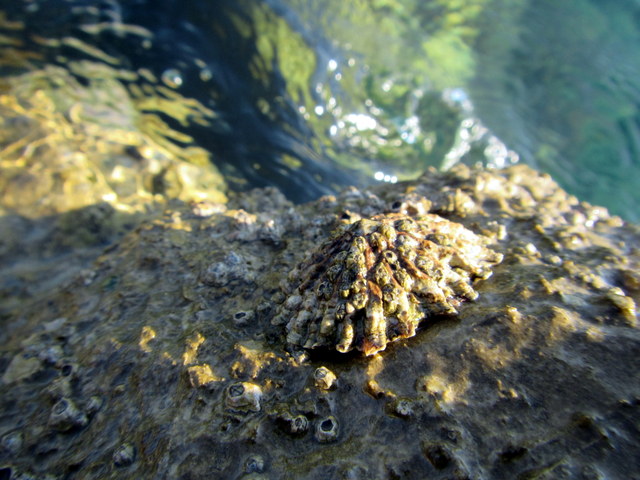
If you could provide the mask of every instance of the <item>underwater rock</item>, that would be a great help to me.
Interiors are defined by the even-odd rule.
[[[401,214],[390,213],[359,220],[342,228],[333,238],[318,249],[293,272],[288,292],[289,296],[279,314],[287,323],[287,340],[289,344],[306,348],[330,347],[344,353],[356,349],[367,355],[372,355],[386,348],[388,342],[414,336],[421,321],[437,315],[455,315],[462,300],[475,300],[479,294],[472,288],[475,280],[488,278],[491,274],[491,267],[502,260],[502,256],[486,247],[487,239],[456,223],[435,215],[426,215],[415,218]]]

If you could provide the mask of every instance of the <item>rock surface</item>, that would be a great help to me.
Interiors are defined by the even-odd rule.
[[[505,479],[640,479],[640,341],[635,304],[640,300],[640,229],[566,194],[549,178],[520,165],[496,173],[459,166],[445,174],[429,171],[418,181],[363,190],[352,189],[295,207],[274,190],[255,191],[214,210],[177,202],[106,249],[90,268],[60,287],[36,288],[47,280],[34,277],[36,295],[18,303],[3,299],[4,345],[1,352],[2,392],[0,399],[0,478],[153,479],[265,478],[300,479]],[[390,212],[409,216],[438,215],[490,240],[488,247],[504,256],[490,277],[473,281],[478,299],[457,305],[458,315],[425,324],[414,337],[396,341],[374,356],[313,350],[288,353],[286,327],[273,321],[286,298],[286,278],[312,251],[326,242],[345,217],[369,218]],[[318,382],[316,371],[321,367],[333,374],[330,387]]]

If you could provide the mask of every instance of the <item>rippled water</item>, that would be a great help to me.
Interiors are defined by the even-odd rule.
[[[220,169],[231,189],[275,185],[296,201],[310,200],[345,185],[397,180],[417,176],[429,166],[447,168],[456,162],[479,163],[498,168],[521,160],[552,174],[563,186],[583,199],[603,205],[631,220],[640,220],[640,70],[639,43],[640,3],[630,0],[556,2],[552,0],[393,1],[281,0],[250,1],[212,0],[101,0],[1,0],[0,67],[3,78],[52,64],[69,69],[80,82],[87,82],[87,68],[79,69],[80,61],[99,63],[115,71],[142,113],[153,110],[165,127],[155,132],[175,145],[174,152],[197,146]]]

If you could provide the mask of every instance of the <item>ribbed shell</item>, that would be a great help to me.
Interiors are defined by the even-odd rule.
[[[421,320],[437,315],[455,315],[462,299],[475,300],[479,294],[472,287],[474,279],[490,277],[492,266],[502,260],[502,256],[486,247],[487,239],[475,234],[461,225],[435,215],[426,215],[416,219],[400,214],[386,214],[359,220],[343,227],[339,233],[313,253],[292,272],[286,289],[287,297],[273,323],[286,323],[287,343],[310,349],[321,347],[336,348],[340,353],[356,349],[368,356],[385,349],[388,342],[413,336]]]

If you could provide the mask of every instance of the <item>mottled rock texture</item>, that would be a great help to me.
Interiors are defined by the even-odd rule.
[[[166,479],[256,478],[299,479],[505,479],[640,479],[640,338],[635,307],[640,297],[640,229],[563,193],[551,179],[519,165],[497,173],[460,167],[446,173],[428,172],[417,181],[362,190],[350,189],[307,205],[293,206],[274,190],[255,191],[224,206],[176,204],[123,237],[78,276],[61,286],[36,289],[44,279],[33,276],[35,296],[24,292],[21,303],[3,301],[2,395],[0,399],[0,474],[3,478]],[[413,221],[432,215],[458,225],[468,238],[482,238],[481,247],[496,253],[489,276],[456,260],[452,272],[470,277],[466,287],[450,287],[456,315],[437,316],[418,324],[415,336],[386,344],[386,349],[365,357],[356,349],[343,354],[331,349],[292,349],[286,322],[278,321],[290,298],[290,282],[318,248],[332,260],[342,248],[321,250],[359,222],[395,215]],[[332,374],[330,387],[318,386],[317,371],[321,366]],[[295,283],[301,298],[308,294],[304,283]]]

